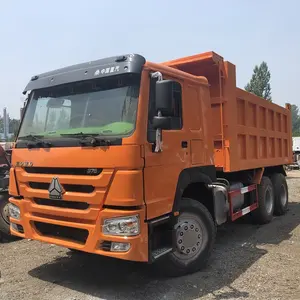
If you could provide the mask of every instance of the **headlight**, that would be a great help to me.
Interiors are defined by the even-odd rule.
[[[8,206],[9,213],[10,217],[18,220],[20,219],[20,211],[19,207],[11,203],[9,203]]]
[[[118,218],[108,219],[104,220],[103,231],[104,235],[110,235],[129,236],[134,236],[139,234],[140,232],[140,225],[139,216],[137,215],[135,216],[124,217]]]

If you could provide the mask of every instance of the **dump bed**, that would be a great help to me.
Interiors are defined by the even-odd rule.
[[[213,129],[215,163],[216,167],[221,169],[226,172],[231,172],[249,169],[287,164],[292,163],[292,140],[291,113],[289,104],[284,108],[236,87],[236,70],[235,66],[229,62],[224,61],[222,57],[213,52],[208,52],[201,54],[167,62],[164,64],[197,76],[206,76],[210,85],[211,107],[212,108],[211,125]]]

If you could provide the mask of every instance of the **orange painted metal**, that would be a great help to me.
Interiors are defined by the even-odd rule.
[[[212,128],[210,123],[211,117],[211,108],[208,82],[205,77],[197,77],[173,68],[158,64],[147,62],[144,69],[145,77],[150,79],[150,72],[160,71],[165,79],[173,79],[181,84],[182,92],[182,96],[183,126],[181,130],[169,130],[163,131],[163,151],[160,153],[153,153],[152,148],[152,144],[147,141],[146,136],[144,141],[145,145],[144,150],[145,163],[144,174],[145,200],[147,207],[147,218],[151,219],[171,212],[173,207],[175,194],[179,176],[182,170],[198,166],[214,166],[214,155],[212,133]],[[147,83],[143,89],[143,94],[140,95],[141,99],[149,99],[149,83]],[[181,148],[182,141],[187,141],[189,148]]]
[[[205,53],[167,62],[163,65],[170,66],[196,76],[203,76],[207,78],[210,86],[210,91],[212,114],[212,120],[211,124],[213,131],[215,166],[226,172],[230,172],[292,163],[291,112],[289,103],[284,108],[236,87],[236,68],[232,63],[224,61],[221,56],[213,52]]]
[[[31,161],[35,167],[56,167],[63,168],[67,167],[102,168],[102,172],[98,176],[78,175],[64,175],[27,173],[26,168],[15,167],[11,168],[11,194],[17,197],[18,193],[14,182],[18,181],[19,193],[23,197],[21,200],[11,197],[10,202],[18,206],[21,212],[21,220],[10,218],[11,222],[23,226],[25,233],[20,233],[11,228],[12,234],[20,237],[33,239],[83,251],[134,261],[148,261],[148,245],[147,240],[148,228],[145,222],[146,216],[143,194],[142,172],[143,164],[140,146],[123,144],[123,146],[93,148],[71,148],[29,149],[14,149],[12,164],[14,167],[18,161]],[[90,193],[84,193],[73,191],[66,191],[63,196],[63,201],[69,201],[88,204],[88,208],[83,210],[44,205],[40,205],[35,199],[49,199],[48,187],[54,177],[58,177],[62,186],[70,184],[79,186],[86,185],[94,187],[94,191]],[[133,237],[122,237],[103,235],[102,230],[104,219],[127,216],[138,215],[141,223],[140,235]],[[88,238],[84,244],[65,238],[42,234],[35,226],[35,222],[58,225],[67,227],[88,230]],[[127,242],[131,244],[130,250],[124,253],[104,251],[99,248],[102,241]],[[104,205],[110,206],[135,207],[131,209],[123,210],[119,208],[113,209],[105,208]],[[30,183],[39,183],[46,184],[46,188],[37,188],[31,187]],[[73,159],[79,157],[81,159]]]
[[[256,184],[260,184],[262,177],[264,173],[264,168],[258,168],[260,169],[256,169],[255,172],[252,182]]]
[[[22,220],[18,220],[10,218],[11,223],[22,225],[24,229],[24,233],[19,233],[11,227],[11,234],[24,238],[28,238],[44,242],[56,244],[68,248],[72,248],[87,252],[128,260],[137,261],[148,261],[148,245],[147,241],[148,235],[147,223],[141,222],[141,233],[137,236],[131,237],[111,236],[102,234],[102,226],[104,219],[124,216],[139,215],[140,219],[144,221],[145,215],[144,209],[129,211],[109,209],[102,209],[99,215],[99,208],[97,213],[93,214],[91,210],[86,215],[71,209],[61,209],[49,207],[46,209],[39,209],[28,199],[18,200],[10,198],[10,202],[18,206],[21,210]],[[88,237],[85,243],[79,243],[70,239],[58,238],[54,236],[42,234],[35,226],[35,222],[39,222],[47,224],[53,224],[69,228],[83,229],[88,231]],[[104,251],[99,248],[102,241],[109,241],[130,243],[131,247],[129,251],[124,253]]]

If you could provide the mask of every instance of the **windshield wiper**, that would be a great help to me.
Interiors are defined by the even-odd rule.
[[[63,133],[59,135],[63,136],[67,136],[68,138],[68,136],[73,137],[73,136],[78,137],[93,137],[98,135],[99,134],[89,133],[78,132],[76,133]]]
[[[53,145],[49,142],[47,142],[41,139],[42,138],[45,136],[41,135],[36,135],[28,134],[30,135],[22,136],[18,137],[18,139],[22,139],[26,140],[26,139],[36,142],[34,143],[28,143],[27,146],[28,148],[41,147],[50,147]]]
[[[28,139],[40,142],[43,142],[43,140],[39,139],[45,137],[42,135],[36,135],[28,134],[30,135],[20,136],[19,135],[18,139]]]
[[[99,134],[88,133],[78,132],[79,133],[61,134],[60,134],[61,136],[70,137],[80,138],[81,140],[79,141],[81,145],[90,145],[94,147],[99,146],[107,146],[111,145],[111,141],[106,139],[103,139],[99,137]]]

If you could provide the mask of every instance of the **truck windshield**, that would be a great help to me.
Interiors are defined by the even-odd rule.
[[[132,134],[135,128],[139,90],[139,81],[140,76],[129,74],[119,76],[108,78],[97,79],[90,81],[75,83],[34,91],[28,104],[20,130],[18,139],[35,136],[39,138],[61,138],[64,136],[84,134],[96,134],[102,136],[110,136],[123,137]]]

